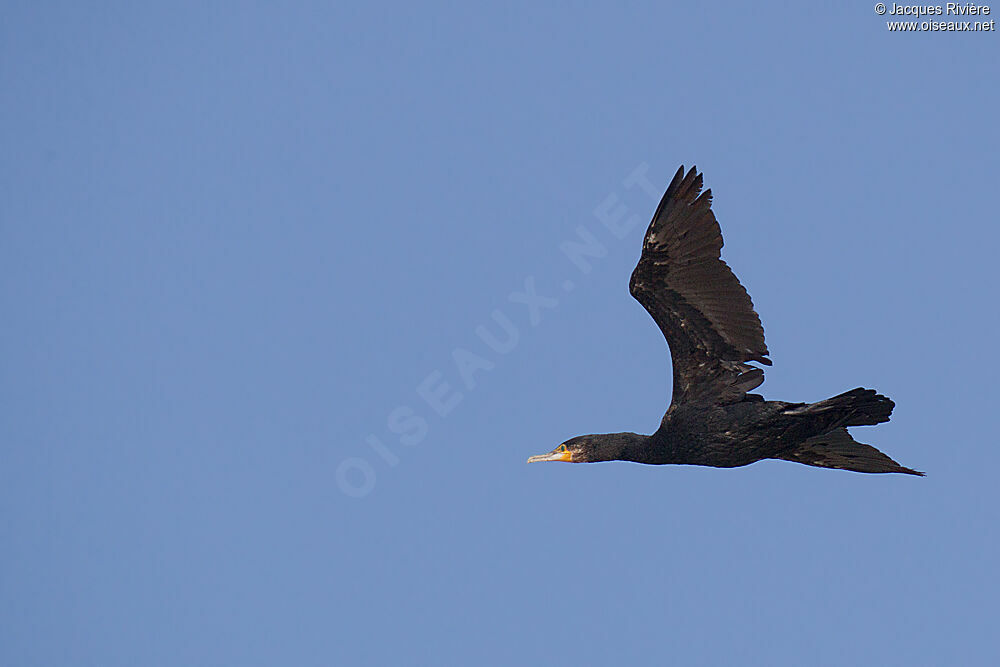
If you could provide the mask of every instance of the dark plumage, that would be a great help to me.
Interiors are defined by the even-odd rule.
[[[654,319],[670,346],[673,368],[673,397],[659,428],[652,436],[628,433],[577,436],[565,442],[548,454],[531,457],[529,461],[591,462],[621,460],[650,464],[688,464],[721,467],[744,466],[763,459],[782,459],[814,466],[870,473],[896,472],[917,475],[924,474],[902,466],[871,446],[855,442],[845,427],[877,424],[888,421],[895,403],[870,389],[858,388],[814,404],[766,401],[759,395],[747,393],[764,382],[764,370],[747,362],[770,365],[762,324],[745,289],[719,254],[723,245],[720,227],[711,209],[711,190],[702,191],[702,176],[693,168],[686,173],[681,166],[662,199],[647,230],[640,259],[630,279],[630,291]]]

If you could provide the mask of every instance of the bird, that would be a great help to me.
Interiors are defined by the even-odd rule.
[[[734,468],[773,458],[817,467],[867,473],[901,473],[921,476],[925,473],[904,466],[872,446],[855,441],[847,428],[888,422],[895,402],[873,390],[860,387],[814,403],[775,401],[750,392],[764,382],[764,371],[759,365],[772,366],[762,324],[749,295],[721,255],[722,231],[713,211],[711,189],[702,190],[704,177],[694,166],[686,172],[683,164],[673,177],[645,233],[640,259],[630,277],[629,292],[649,313],[667,341],[672,363],[672,399],[658,429],[649,436],[630,432],[574,436],[546,454],[529,457],[528,462],[559,462],[588,463],[620,460],[653,465],[674,464]]]

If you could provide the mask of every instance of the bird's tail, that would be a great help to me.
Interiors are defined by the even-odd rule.
[[[894,405],[892,400],[870,389],[857,388],[828,399],[787,410],[785,414],[796,415],[827,416],[832,426],[856,426],[873,425],[889,421]]]

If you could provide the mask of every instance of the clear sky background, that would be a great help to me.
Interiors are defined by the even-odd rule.
[[[186,7],[7,2],[0,30],[0,355],[0,663],[7,665],[995,665],[999,543],[997,532],[997,199],[1000,102],[998,33],[890,33],[871,3],[524,3],[487,8],[468,4],[190,3]],[[774,363],[761,390],[769,398],[815,401],[857,386],[875,387],[898,402],[891,423],[855,433],[928,477],[870,476],[773,461],[733,470],[625,464],[527,466],[524,460],[580,433],[655,429],[670,399],[670,358],[659,331],[626,289],[655,200],[631,177],[638,168],[661,194],[679,164],[704,169],[727,242],[724,252],[761,313]],[[584,273],[559,250],[581,228],[606,250]],[[600,220],[602,213],[639,221],[619,239]],[[534,313],[521,301],[527,283],[552,302]]]

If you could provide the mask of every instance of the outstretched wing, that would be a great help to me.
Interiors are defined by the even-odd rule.
[[[841,469],[867,473],[902,473],[923,476],[924,473],[902,466],[888,456],[872,446],[855,441],[845,428],[838,428],[826,434],[807,439],[793,451],[780,456],[781,459],[818,467]]]
[[[770,366],[761,323],[747,292],[720,256],[723,241],[720,227],[711,209],[711,189],[701,193],[703,180],[694,167],[685,174],[682,165],[674,177],[658,207],[645,235],[642,255],[630,279],[630,292],[648,311],[664,334],[671,351],[673,370],[673,404],[685,403],[717,405],[741,401],[746,393],[763,382],[763,370],[745,363],[752,360]]]

